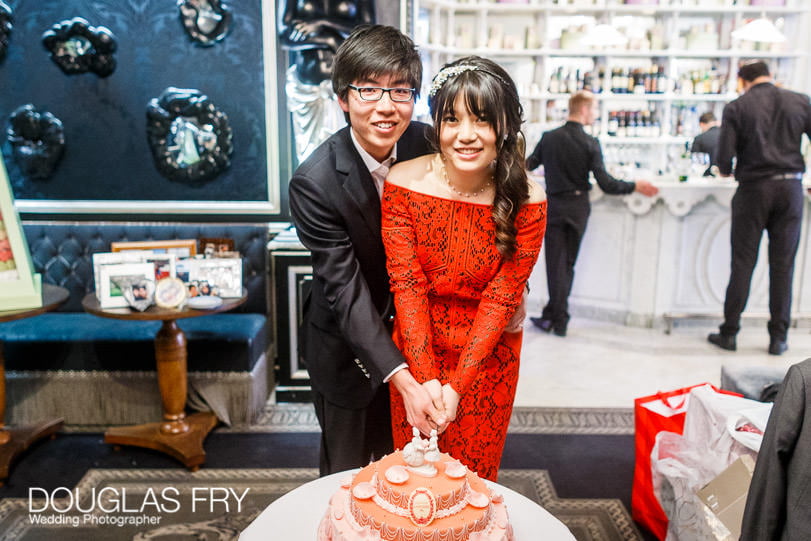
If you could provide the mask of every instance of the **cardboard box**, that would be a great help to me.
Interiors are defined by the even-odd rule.
[[[754,468],[754,461],[749,455],[744,455],[736,460],[715,478],[697,492],[699,497],[716,515],[732,534],[733,540],[740,537],[742,521],[746,499]]]

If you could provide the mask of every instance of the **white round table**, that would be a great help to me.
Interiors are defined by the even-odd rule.
[[[271,538],[288,541],[316,541],[316,537],[318,526],[326,510],[330,497],[340,486],[341,480],[357,471],[353,470],[334,474],[307,483],[289,492],[269,505],[240,535],[239,541],[266,541]],[[486,481],[495,492],[503,494],[509,517],[514,529],[515,541],[532,541],[538,539],[541,532],[544,541],[576,541],[574,537],[565,525],[540,506],[518,493],[498,484]]]

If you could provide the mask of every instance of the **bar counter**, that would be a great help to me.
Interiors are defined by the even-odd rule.
[[[738,184],[732,179],[692,177],[685,182],[678,182],[671,178],[652,179],[661,191],[652,199],[636,193],[625,196],[604,195],[595,184],[591,194],[592,212],[576,265],[569,310],[572,315],[622,323],[632,326],[669,328],[674,320],[717,316],[720,324],[730,265],[730,203]],[[792,312],[795,319],[811,318],[811,251],[809,247],[810,196],[806,189],[806,200],[800,244],[795,265]],[[753,277],[751,292],[744,317],[768,317],[768,241],[765,233]],[[530,280],[531,290],[528,306],[529,314],[535,315],[548,299],[543,253]],[[806,187],[811,180],[806,174]]]

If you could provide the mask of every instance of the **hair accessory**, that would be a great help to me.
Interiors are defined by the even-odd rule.
[[[480,69],[478,66],[467,64],[462,64],[442,68],[433,79],[429,93],[429,97],[433,97],[441,88],[447,80],[460,74],[466,71],[476,71]]]

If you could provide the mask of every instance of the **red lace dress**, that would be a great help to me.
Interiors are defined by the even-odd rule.
[[[442,384],[449,383],[461,396],[456,419],[439,438],[439,449],[459,459],[483,478],[496,480],[517,384],[522,333],[502,333],[521,301],[523,292],[539,253],[546,224],[546,201],[523,205],[517,216],[517,250],[513,259],[504,262],[495,245],[495,226],[489,205],[447,199],[420,193],[386,182],[382,207],[382,233],[396,309],[394,340],[404,355],[414,376],[420,383],[437,378]],[[392,387],[392,418],[395,448],[402,448],[412,437],[401,395]]]

